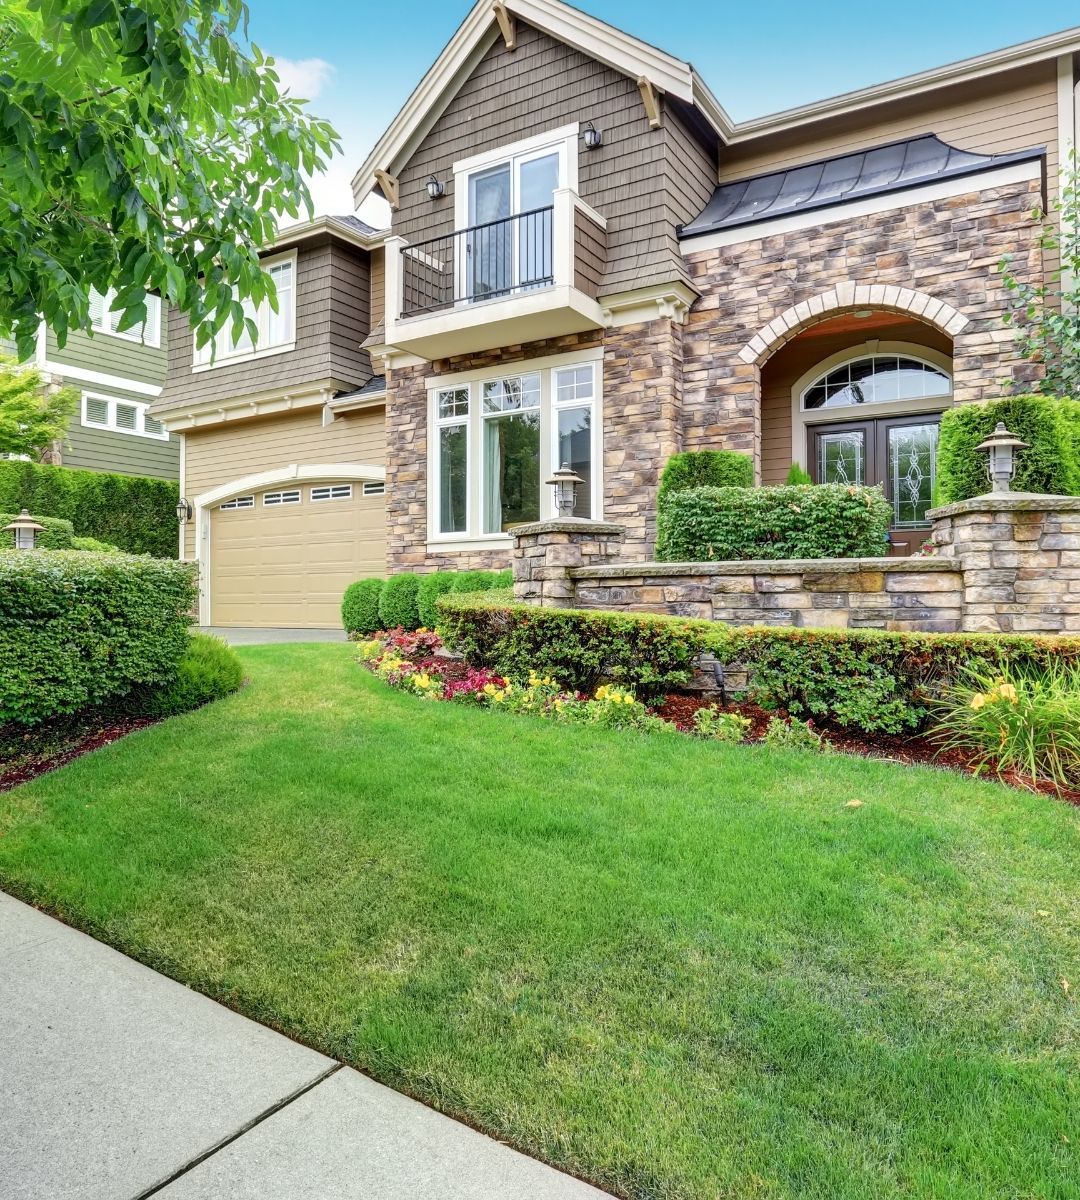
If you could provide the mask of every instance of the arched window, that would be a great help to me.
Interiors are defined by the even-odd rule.
[[[840,408],[893,402],[948,397],[952,391],[952,380],[946,372],[931,364],[909,356],[894,354],[871,354],[854,359],[831,369],[817,378],[802,391],[801,404],[803,411]]]

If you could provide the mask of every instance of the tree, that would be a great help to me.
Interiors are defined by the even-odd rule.
[[[64,387],[54,390],[46,388],[40,371],[33,367],[21,367],[10,358],[0,357],[0,454],[27,456],[38,462],[48,455],[54,442],[63,437],[79,401],[79,391],[72,387]]]
[[[1080,167],[1075,150],[1061,173],[1059,193],[1054,205],[1058,218],[1044,223],[1038,244],[1046,255],[1059,258],[1060,268],[1047,283],[1034,284],[1018,278],[1012,269],[1012,255],[1003,256],[998,266],[1008,296],[1009,310],[1002,319],[1017,330],[1017,349],[1022,356],[1042,367],[1041,378],[1033,385],[1036,392],[1059,397],[1080,397]],[[1036,220],[1043,215],[1036,211]]]
[[[228,323],[235,341],[246,327],[254,340],[258,332],[244,314],[243,301],[276,303],[273,284],[260,267],[256,248],[273,239],[278,217],[312,211],[304,174],[319,170],[339,145],[331,125],[305,115],[304,102],[281,93],[272,60],[246,42],[248,11],[242,0],[4,0],[0,7],[0,337],[15,336],[20,359],[29,356],[42,317],[63,346],[70,328],[89,330],[89,293],[115,291],[120,330],[139,326],[146,319],[146,291],[156,292],[188,314],[201,346]]]

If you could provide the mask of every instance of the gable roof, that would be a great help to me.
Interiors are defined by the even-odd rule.
[[[646,78],[658,92],[671,95],[698,109],[707,123],[724,139],[731,134],[734,124],[690,64],[558,0],[503,0],[507,13],[635,80]],[[351,184],[357,206],[378,186],[375,173],[379,169],[395,175],[430,130],[487,51],[501,35],[491,0],[478,0],[355,175]]]
[[[680,238],[686,238],[916,187],[946,179],[970,175],[1017,162],[1028,161],[1045,155],[1044,147],[997,155],[978,154],[950,146],[932,133],[879,146],[864,151],[827,158],[783,170],[766,173],[719,185],[703,211],[680,230]]]

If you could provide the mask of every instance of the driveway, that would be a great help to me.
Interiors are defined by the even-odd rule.
[[[602,1200],[604,1194],[508,1148],[252,1021],[248,1020],[0,892],[0,1198],[14,1200],[260,1200]]]
[[[244,628],[200,627],[200,631],[219,637],[233,646],[288,643],[299,643],[346,642],[346,636],[342,630],[326,629],[264,628]]]

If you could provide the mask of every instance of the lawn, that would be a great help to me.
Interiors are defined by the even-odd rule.
[[[925,768],[559,726],[417,699],[388,689],[355,665],[346,645],[306,645],[244,649],[251,686],[233,698],[135,734],[0,798],[0,883],[153,966],[512,1144],[623,1195],[638,1197],[994,1197],[1080,1197],[1080,883],[1080,809]]]

